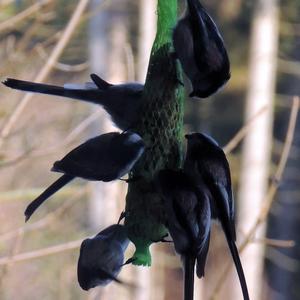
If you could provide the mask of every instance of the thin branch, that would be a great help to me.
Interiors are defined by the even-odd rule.
[[[247,134],[251,128],[251,127],[256,120],[264,113],[267,111],[267,106],[266,106],[262,108],[252,117],[246,123],[235,135],[223,148],[223,149],[226,155],[227,154],[233,151],[241,141]]]
[[[66,64],[58,62],[56,62],[54,66],[55,69],[65,72],[81,72],[89,68],[89,62],[84,62],[79,64],[73,65]],[[39,44],[37,48],[36,46],[36,50],[38,54],[43,60],[47,60],[49,56],[49,55],[41,44]]]
[[[285,167],[288,159],[294,136],[300,100],[299,97],[293,97],[293,104],[291,110],[288,128],[283,150],[277,169],[274,176],[274,179],[271,184],[266,195],[263,200],[263,204],[260,211],[259,215],[253,225],[250,229],[239,248],[239,253],[242,253],[248,245],[252,240],[255,233],[258,228],[266,219],[271,208],[276,193],[280,182],[282,178]],[[210,299],[216,299],[218,294],[221,289],[229,271],[233,264],[227,264],[223,272],[222,272],[214,290]]]
[[[266,238],[261,238],[259,239],[253,239],[252,243],[262,243],[268,246],[282,248],[293,248],[296,244],[294,240],[281,240]]]
[[[33,150],[34,149],[29,149],[25,151],[25,152],[18,156],[14,158],[1,161],[0,162],[0,169],[5,167],[9,167],[16,164],[21,161],[22,161],[28,157]]]
[[[5,265],[14,263],[21,262],[33,259],[51,255],[59,253],[76,249],[81,245],[82,241],[82,239],[78,240],[77,240],[58,245],[45,248],[29,252],[22,253],[11,257],[8,256],[0,258],[0,265]]]
[[[37,221],[33,223],[30,223],[18,228],[12,230],[8,232],[1,235],[0,236],[0,242],[4,242],[15,237],[15,236],[19,236],[21,234],[35,230],[43,228],[48,225],[50,224],[60,216],[64,214],[67,210],[68,209],[75,204],[77,200],[81,199],[82,196],[87,192],[86,189],[85,189],[78,191],[78,194],[77,194],[73,197],[59,206],[59,208],[49,213],[44,217]]]
[[[48,60],[44,66],[33,81],[42,82],[47,78],[54,66],[58,60],[73,34],[76,28],[79,23],[81,16],[86,8],[90,0],[80,0],[60,39],[53,50]],[[18,120],[27,105],[32,98],[34,94],[26,94],[21,101],[17,106],[12,114],[2,129],[0,133],[0,149],[3,144],[4,140],[9,134],[15,124]]]
[[[95,121],[96,121],[103,111],[102,109],[97,109],[94,113],[90,115],[78,124],[68,135],[63,142],[57,144],[46,149],[38,150],[30,149],[24,153],[14,158],[0,162],[0,168],[10,167],[14,165],[27,159],[31,159],[46,156],[55,153],[61,149],[70,145],[76,140],[81,133],[85,130]]]
[[[33,151],[30,155],[29,158],[34,158],[47,155],[54,153],[60,149],[61,148],[66,147],[72,144],[81,133],[85,130],[95,121],[96,121],[103,111],[102,109],[97,109],[94,113],[90,115],[78,124],[67,136],[64,140],[64,141],[60,143],[46,149]]]
[[[45,188],[32,188],[30,189],[22,189],[3,192],[0,192],[0,203],[6,202],[7,201],[18,200],[22,200],[24,201],[36,197],[43,192]],[[66,197],[71,196],[78,192],[81,188],[81,186],[75,186],[77,185],[70,187],[66,187],[57,193],[57,197]]]
[[[51,2],[53,0],[41,0],[32,5],[16,15],[0,23],[0,32],[6,30],[8,30],[12,28],[15,28],[18,23],[30,17],[35,13],[37,12],[44,6]]]

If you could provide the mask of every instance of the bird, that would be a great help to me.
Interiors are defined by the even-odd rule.
[[[72,98],[100,105],[107,111],[115,125],[122,130],[132,129],[139,119],[141,111],[143,91],[144,85],[136,82],[120,84],[112,84],[107,82],[97,75],[92,73],[90,76],[93,82],[88,82],[84,84],[65,84],[64,87],[39,83],[8,78],[1,83],[10,88],[24,91]]]
[[[45,190],[45,191],[29,204],[25,211],[25,221],[28,221],[31,216],[34,212],[43,202],[76,177],[94,181],[101,181],[108,182],[120,178],[129,172],[143,153],[145,148],[143,140],[138,134],[128,131],[122,133],[116,132],[112,132],[100,135],[94,138],[88,140],[71,151],[64,157],[60,161],[56,161],[53,165],[51,171],[63,173],[63,175]]]
[[[216,25],[213,20],[198,0],[187,0],[187,7],[184,15],[177,23],[173,31],[173,44],[175,51],[175,56],[180,62],[184,72],[192,83],[193,90],[189,96],[192,97],[207,98],[219,90],[230,78],[230,63],[223,39]]]
[[[186,174],[188,174],[194,180],[194,184],[197,185],[198,179],[200,185],[205,184],[211,195],[210,202],[212,218],[220,221],[223,230],[238,274],[243,294],[244,300],[249,300],[249,297],[247,285],[243,269],[235,242],[236,242],[236,237],[234,215],[234,203],[231,180],[230,168],[225,154],[222,149],[214,139],[206,134],[198,133],[186,134],[187,144],[187,150],[183,168]]]
[[[121,270],[122,266],[124,266],[124,253],[129,245],[129,241],[124,226],[119,224],[115,224],[106,228],[92,238],[85,239],[82,243],[80,248],[80,252],[77,269],[77,275],[79,284],[82,289],[86,291],[97,286],[104,286],[113,281],[120,283],[124,283],[120,280],[117,277]]]
[[[166,169],[159,172],[156,180],[157,189],[162,195],[166,218],[166,226],[174,242],[175,251],[180,255],[183,263],[185,288],[184,290],[185,300],[193,300],[195,262],[197,261],[196,273],[200,279],[204,274],[204,270],[209,246],[211,222],[211,214],[209,198],[209,193],[205,186],[200,187],[199,183],[196,187],[190,178],[181,170],[170,170]]]

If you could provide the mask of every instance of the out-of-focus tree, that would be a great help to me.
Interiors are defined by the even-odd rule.
[[[299,154],[300,142],[300,122],[298,118],[293,146],[287,165],[283,179],[281,182],[276,201],[273,205],[269,219],[268,226],[268,237],[274,239],[293,241],[294,245],[287,247],[281,247],[277,248],[269,246],[266,250],[266,271],[268,288],[264,299],[269,300],[283,300],[287,299],[292,300],[300,299],[300,289],[299,285],[300,277],[300,237],[299,233],[300,221],[299,214],[300,210],[299,193],[299,188],[300,158]],[[277,159],[282,150],[282,142],[285,138],[285,134],[287,118],[287,106],[290,102],[290,97],[300,94],[299,79],[299,71],[300,53],[299,49],[300,39],[298,22],[299,22],[300,5],[299,1],[283,1],[282,6],[282,16],[279,72],[280,80],[278,86],[279,96],[277,102],[278,106],[274,132],[275,144],[274,158]]]
[[[250,47],[250,54],[249,79],[248,92],[246,102],[246,113],[245,118],[249,119],[259,112],[263,107],[267,107],[266,111],[253,125],[245,138],[243,149],[239,194],[238,221],[239,236],[243,238],[243,234],[247,233],[257,218],[268,186],[270,160],[272,139],[273,109],[274,105],[273,101],[274,97],[277,61],[279,8],[277,0],[256,0],[254,9]],[[243,265],[248,284],[250,296],[252,300],[260,300],[263,280],[263,266],[264,248],[263,244],[253,243],[246,250],[242,256]],[[262,237],[265,233],[265,229],[261,227],[256,233],[257,237]],[[231,299],[238,299],[238,289]]]

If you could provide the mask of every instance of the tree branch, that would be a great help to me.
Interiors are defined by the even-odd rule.
[[[44,66],[35,78],[34,81],[43,82],[47,77],[57,62],[62,53],[72,36],[76,28],[79,23],[81,17],[89,2],[89,0],[80,0],[60,39],[53,50],[48,60]],[[18,120],[27,105],[34,95],[31,94],[26,94],[16,108],[3,127],[0,133],[0,148],[2,147],[4,140],[10,133],[14,125]]]

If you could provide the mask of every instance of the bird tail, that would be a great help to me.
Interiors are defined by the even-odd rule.
[[[205,273],[205,268],[208,251],[209,247],[210,239],[210,233],[209,233],[207,238],[200,253],[199,253],[197,257],[196,272],[197,276],[200,278],[204,277]]]
[[[195,257],[187,255],[184,258],[183,265],[184,263],[184,300],[193,300],[194,298],[194,273]]]
[[[102,104],[101,99],[102,92],[96,88],[92,89],[85,88],[81,85],[75,86],[77,85],[67,85],[64,87],[46,84],[41,83],[37,83],[26,81],[11,78],[7,78],[6,80],[1,83],[10,88],[29,92],[60,96],[70,98],[74,98],[80,100],[97,104]]]
[[[25,222],[27,222],[38,207],[51,196],[68,183],[75,178],[72,176],[67,175],[63,175],[57,180],[52,184],[40,195],[28,205],[24,213],[25,217]]]
[[[240,282],[241,287],[243,295],[244,300],[250,300],[246,281],[243,269],[239,256],[238,250],[235,243],[232,239],[228,239],[228,237],[227,236],[227,240],[230,251],[236,268]]]

